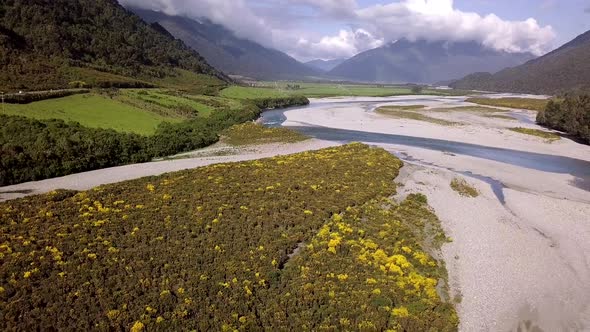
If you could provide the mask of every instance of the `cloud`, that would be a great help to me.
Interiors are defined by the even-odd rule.
[[[389,41],[401,38],[413,40],[421,39],[430,40],[466,41],[475,40],[490,48],[510,52],[529,52],[539,55],[547,51],[556,36],[551,26],[541,27],[533,17],[523,21],[506,21],[493,14],[482,16],[476,13],[465,12],[455,9],[452,0],[407,0],[400,3],[393,3],[386,5],[376,5],[356,11],[360,21],[364,23],[378,37],[385,38]]]
[[[379,47],[384,44],[383,40],[375,38],[372,34],[363,29],[347,30],[342,29],[336,36],[327,36],[323,37],[318,41],[311,41],[304,38],[299,39],[292,49],[292,51],[297,52],[299,57],[310,58],[316,58],[329,59],[354,56],[361,50],[365,50]]]
[[[590,14],[590,7],[588,7],[584,9],[584,12]]]
[[[181,15],[193,18],[207,17],[214,22],[225,26],[240,36],[283,51],[301,60],[316,58],[326,59],[348,57],[402,38],[413,40],[446,41],[477,41],[490,48],[510,52],[530,52],[538,56],[550,50],[556,34],[551,26],[542,26],[533,18],[520,21],[505,20],[493,14],[483,16],[472,12],[464,12],[455,8],[453,0],[402,0],[362,7],[356,0],[119,0],[123,4],[158,10],[171,15]],[[554,0],[545,0],[545,4],[551,4]]]
[[[245,0],[118,0],[124,6],[131,6],[163,12],[168,15],[174,15],[183,16],[195,19],[206,17],[213,22],[220,24],[231,30],[240,37],[255,41],[267,46],[273,47],[272,30],[267,25],[262,17],[255,15],[248,4]]]
[[[354,11],[357,9],[358,5],[355,0],[289,0],[290,3],[297,4],[305,4],[323,11],[324,12],[333,15],[338,15],[339,17],[343,17],[354,15]]]

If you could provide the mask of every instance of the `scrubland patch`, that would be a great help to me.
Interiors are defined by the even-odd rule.
[[[457,329],[457,317],[452,305],[443,301],[435,286],[446,276],[443,263],[434,259],[433,252],[445,239],[423,196],[412,196],[400,204],[386,199],[395,192],[395,179],[403,162],[385,151],[360,144],[253,161],[216,165],[104,186],[83,192],[61,191],[0,203],[0,310],[3,314],[0,329],[113,330],[317,330],[321,329],[380,330],[386,329],[451,331]],[[296,256],[290,254],[297,248],[301,248]]]

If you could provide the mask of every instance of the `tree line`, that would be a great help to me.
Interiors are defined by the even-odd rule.
[[[561,98],[556,99],[549,102],[545,110],[539,112],[537,116],[537,122],[542,125],[546,126],[550,128],[565,132],[577,138],[590,145],[590,94],[586,93],[570,93]]]

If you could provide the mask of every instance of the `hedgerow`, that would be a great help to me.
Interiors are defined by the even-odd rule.
[[[433,287],[444,274],[444,267],[423,250],[429,242],[422,230],[424,221],[433,219],[422,199],[411,199],[401,204],[375,200],[395,193],[394,181],[402,162],[383,150],[352,143],[347,146],[255,161],[217,165],[99,187],[85,192],[59,191],[0,204],[0,311],[3,315],[0,325],[1,330],[201,330],[314,330],[321,329],[380,330],[389,329],[452,330],[456,328],[456,316],[451,306],[442,302]]]

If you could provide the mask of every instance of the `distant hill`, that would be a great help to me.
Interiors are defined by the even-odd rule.
[[[229,80],[226,76],[212,67],[196,52],[155,27],[150,26],[118,4],[117,0],[11,0],[0,3],[0,87],[3,91],[54,89],[71,86],[72,81],[84,81],[73,84],[99,86],[135,86],[148,85],[168,79],[175,81],[186,77],[197,78],[196,74],[206,74],[210,83],[221,82]]]
[[[337,66],[343,63],[347,59],[340,59],[326,60],[316,59],[318,60],[314,60],[304,63],[308,66],[317,70],[324,72],[328,72],[335,68]]]
[[[462,79],[452,83],[452,87],[503,92],[513,92],[547,94],[555,94],[571,90],[577,90],[590,89],[590,30],[561,47],[543,56],[516,67],[503,70],[495,74],[485,73],[477,73],[469,75]]]
[[[413,42],[405,39],[374,49],[359,54],[336,67],[327,74],[333,77],[358,81],[392,83],[431,83],[459,78],[475,71],[489,71],[494,72],[504,68],[521,64],[533,58],[533,54],[523,53],[515,54],[488,49],[476,42],[430,42],[422,40]]]
[[[228,74],[239,75],[259,79],[303,79],[307,77],[316,77],[321,74],[317,71],[308,67],[286,54],[276,50],[264,47],[257,43],[236,37],[234,33],[222,26],[205,19],[198,21],[178,16],[171,16],[158,12],[134,8],[129,8],[148,22],[156,22],[177,38],[182,40],[205,57],[209,63]]]

